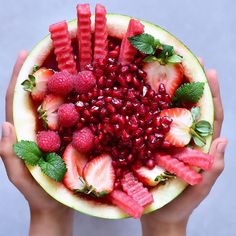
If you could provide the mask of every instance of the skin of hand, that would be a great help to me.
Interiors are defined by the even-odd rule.
[[[34,236],[40,235],[61,236],[68,236],[72,235],[73,215],[73,210],[63,205],[52,198],[40,187],[31,175],[23,161],[14,154],[12,146],[16,141],[16,137],[14,128],[12,124],[13,122],[12,112],[13,96],[16,80],[19,72],[27,56],[27,52],[25,51],[20,52],[13,71],[11,80],[6,95],[6,122],[3,123],[2,128],[2,136],[0,144],[0,156],[1,156],[9,179],[24,196],[28,202],[30,210],[31,220],[30,224],[29,235]]]
[[[206,197],[209,193],[215,182],[222,172],[224,168],[224,154],[227,144],[227,140],[223,138],[219,138],[221,130],[223,119],[223,111],[218,80],[217,72],[213,69],[209,69],[206,73],[213,98],[214,108],[215,108],[214,113],[214,128],[213,141],[210,150],[210,154],[214,156],[214,162],[213,166],[211,170],[203,173],[203,182],[196,186],[190,186],[178,197],[170,203],[158,210],[152,213],[143,216],[141,219],[143,235],[146,236],[179,236],[186,235],[186,228],[188,220],[190,216],[193,211]]]

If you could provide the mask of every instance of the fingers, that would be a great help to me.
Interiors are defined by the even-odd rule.
[[[218,77],[217,72],[213,69],[211,69],[206,72],[209,84],[212,94],[214,106],[214,130],[213,139],[214,139],[220,136],[221,129],[223,120],[223,110],[220,92],[220,89],[218,81]]]
[[[29,176],[31,177],[22,160],[21,160],[14,154],[13,149],[13,145],[16,141],[16,138],[14,128],[10,123],[6,122],[4,122],[2,126],[2,136],[0,144],[0,154],[6,170],[9,179],[14,185],[20,189],[25,185],[23,182],[27,180]]]
[[[21,51],[19,54],[13,70],[11,79],[7,90],[6,97],[6,120],[9,122],[13,123],[12,110],[13,97],[16,80],[18,76],[20,70],[28,54],[26,51]]]

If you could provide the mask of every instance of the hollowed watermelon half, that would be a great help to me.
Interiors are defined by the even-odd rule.
[[[53,49],[51,40],[49,34],[35,46],[28,56],[19,74],[15,88],[13,109],[14,123],[18,140],[30,140],[35,141],[36,135],[36,115],[32,107],[32,102],[28,93],[22,89],[21,83],[25,80],[32,71],[34,64],[41,66]],[[57,183],[42,173],[38,167],[28,166],[29,170],[35,179],[42,187],[45,191],[55,199],[65,205],[86,214],[96,217],[114,219],[118,219],[128,217],[124,212],[117,207],[107,203],[103,203],[79,197],[71,192],[61,183]],[[185,74],[190,80],[190,82],[198,81],[206,83],[204,90],[204,94],[199,103],[201,110],[201,119],[208,121],[213,125],[213,118],[214,111],[211,93],[207,81],[204,71],[198,60],[187,47],[172,35],[158,26],[145,21],[141,21],[145,28],[145,32],[150,34],[159,39],[162,43],[173,45],[177,53],[183,56],[183,65],[185,70]],[[146,208],[145,213],[151,212],[164,206],[175,198],[186,188],[187,184],[177,178],[169,181],[164,185],[159,186],[151,190],[154,198],[154,202],[150,206]],[[122,38],[126,33],[130,17],[116,14],[107,14],[107,20],[108,34],[113,37]],[[68,23],[69,31],[72,38],[76,37],[77,24],[76,19]],[[201,150],[208,153],[211,142],[211,136],[208,136],[206,145]],[[92,30],[94,30],[94,16],[92,16]]]

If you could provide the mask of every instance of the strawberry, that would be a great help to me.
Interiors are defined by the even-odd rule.
[[[190,128],[191,128],[193,124],[193,120],[192,115],[190,111],[184,108],[174,108],[170,109],[162,110],[160,114],[160,117],[164,117],[166,116],[171,118],[172,122],[170,126],[170,131],[166,134],[165,139],[167,141],[172,145],[178,147],[183,147],[189,143],[191,139],[192,136],[190,132]]]
[[[31,92],[31,95],[34,101],[38,102],[42,101],[45,96],[47,92],[47,85],[48,81],[54,73],[53,70],[48,69],[44,68],[41,68],[35,72],[31,75],[28,76],[30,77],[21,84],[24,86],[24,90],[27,91]]]
[[[93,133],[92,132],[88,127],[85,127],[80,130],[78,130],[73,133],[73,137],[72,144],[79,152],[86,153],[90,152],[94,147],[94,138],[95,138]]]
[[[92,61],[92,41],[91,22],[90,18],[91,16],[90,8],[89,4],[78,4],[77,9],[77,16],[78,20],[77,35],[79,52],[79,56],[80,70],[83,70],[86,65],[91,63]]]
[[[191,185],[195,185],[201,182],[202,180],[202,175],[198,173],[192,169],[187,165],[180,161],[175,158],[171,157],[170,155],[162,154],[157,154],[155,155],[156,163],[157,165],[171,173],[174,174],[182,179]]]
[[[139,167],[135,166],[134,165],[133,170],[136,176],[144,185],[149,186],[155,186],[160,182],[157,179],[157,177],[164,173],[165,171],[164,169],[158,166],[154,166],[154,168],[153,169],[149,169],[148,167],[143,166]]]
[[[166,89],[166,91],[169,95],[170,97],[174,97],[175,92],[182,82],[183,80],[183,72],[184,74],[183,66],[180,64],[170,64],[162,65],[158,62],[150,62],[145,64],[143,68],[143,69],[147,74],[147,80],[153,90],[158,91],[160,84],[164,84]]]
[[[207,171],[211,169],[213,162],[213,156],[202,152],[198,150],[196,150],[189,148],[186,147],[182,148],[175,148],[170,150],[170,154],[174,157],[183,162],[192,166],[195,166]]]
[[[83,170],[87,162],[87,157],[83,154],[79,153],[70,143],[66,148],[64,152],[62,157],[66,165],[67,169],[67,171],[64,177],[63,182],[67,188],[73,191],[84,191],[86,187],[86,185],[82,178],[83,174]]]
[[[86,165],[83,172],[83,175],[87,185],[90,189],[89,193],[90,192],[94,193],[95,195],[100,197],[109,193],[113,191],[114,187],[115,176],[115,172],[113,167],[112,164],[112,159],[109,155],[105,154],[103,154],[93,159],[89,162]]]
[[[152,203],[153,202],[153,198],[152,194],[148,192],[148,189],[144,187],[142,183],[137,180],[131,172],[129,172],[124,175],[121,181],[122,187],[124,191],[125,192],[136,201],[138,202],[138,204],[144,207]]]
[[[100,59],[104,59],[107,55],[108,51],[108,42],[107,38],[108,36],[108,32],[106,22],[106,11],[105,7],[100,4],[97,4],[95,10],[95,22],[94,41],[94,62],[95,62]]]
[[[137,51],[129,41],[128,38],[135,35],[142,34],[144,31],[144,27],[139,20],[133,19],[131,19],[129,23],[128,28],[126,34],[123,39],[121,44],[120,53],[118,61],[123,65],[127,65],[131,63],[133,61],[135,54],[136,56]]]
[[[113,204],[117,206],[125,212],[136,219],[141,217],[144,210],[144,208],[140,205],[131,197],[122,191],[120,190],[115,190],[110,194],[109,194],[108,198]]]
[[[44,152],[55,152],[59,150],[61,143],[60,138],[57,132],[51,131],[42,131],[37,133],[37,143],[40,149]]]
[[[42,119],[44,127],[48,128],[52,130],[58,130],[59,127],[58,116],[57,112],[59,107],[64,103],[64,99],[62,97],[50,94],[48,96],[47,94],[42,103],[37,110],[39,115],[39,119]]]

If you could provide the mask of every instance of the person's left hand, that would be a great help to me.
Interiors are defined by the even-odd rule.
[[[24,196],[28,202],[30,209],[31,216],[30,235],[53,235],[58,236],[63,235],[72,235],[73,210],[63,205],[52,198],[40,187],[31,175],[23,161],[14,154],[13,149],[13,145],[16,141],[16,137],[14,128],[12,124],[13,122],[12,112],[13,96],[16,80],[19,72],[24,61],[27,56],[27,52],[22,51],[19,55],[13,71],[12,77],[7,91],[6,100],[6,122],[3,123],[2,128],[2,137],[0,143],[0,156],[1,156],[9,179]]]

